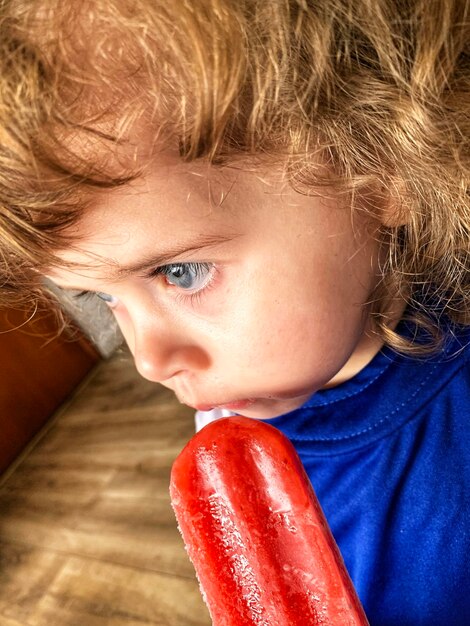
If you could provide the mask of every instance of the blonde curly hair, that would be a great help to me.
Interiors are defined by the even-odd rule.
[[[371,298],[377,333],[390,345],[405,352],[424,351],[390,329],[390,303],[398,297],[413,305],[413,320],[431,334],[431,348],[439,344],[439,316],[458,324],[469,324],[470,193],[470,0],[175,0],[82,0],[5,0],[0,7],[0,295],[3,304],[30,301],[44,293],[39,272],[56,264],[55,251],[73,244],[68,227],[77,222],[98,190],[124,184],[140,174],[138,169],[110,156],[129,143],[135,124],[142,119],[160,147],[178,145],[183,160],[205,159],[216,167],[243,158],[281,163],[292,185],[304,194],[320,187],[334,188],[350,206],[373,212],[383,203],[394,207],[395,217],[380,233],[388,252],[379,286]]]

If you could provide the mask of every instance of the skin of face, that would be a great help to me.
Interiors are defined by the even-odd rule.
[[[373,221],[341,205],[334,196],[302,195],[283,181],[279,172],[267,173],[240,168],[211,168],[204,164],[184,163],[170,155],[160,155],[138,180],[99,196],[74,229],[77,245],[58,254],[63,261],[79,265],[71,267],[64,265],[47,273],[62,288],[97,292],[108,301],[133,355],[138,371],[146,378],[172,389],[182,403],[204,410],[218,406],[231,408],[248,417],[267,418],[283,414],[300,406],[320,388],[336,385],[356,374],[380,349],[380,342],[369,333],[368,299],[379,278],[379,246]]]

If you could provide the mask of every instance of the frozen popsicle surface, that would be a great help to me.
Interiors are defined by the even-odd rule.
[[[170,488],[172,504],[187,550],[199,580],[203,597],[208,606],[214,626],[312,626],[321,625],[356,626],[368,623],[305,471],[293,446],[281,432],[262,421],[241,417],[231,417],[218,420],[208,425],[193,437],[175,461],[172,470]]]

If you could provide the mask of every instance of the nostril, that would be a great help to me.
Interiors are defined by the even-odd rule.
[[[181,361],[182,369],[189,369],[206,370],[210,367],[212,362],[208,352],[196,346],[189,347],[184,348],[184,357]]]

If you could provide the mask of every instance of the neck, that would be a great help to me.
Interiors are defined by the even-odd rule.
[[[326,389],[337,386],[352,378],[356,375],[371,362],[384,345],[384,340],[374,331],[372,321],[369,315],[362,335],[354,351],[345,364],[330,381],[325,384],[323,388]],[[402,317],[407,303],[401,299],[394,302],[389,329],[394,330]]]

